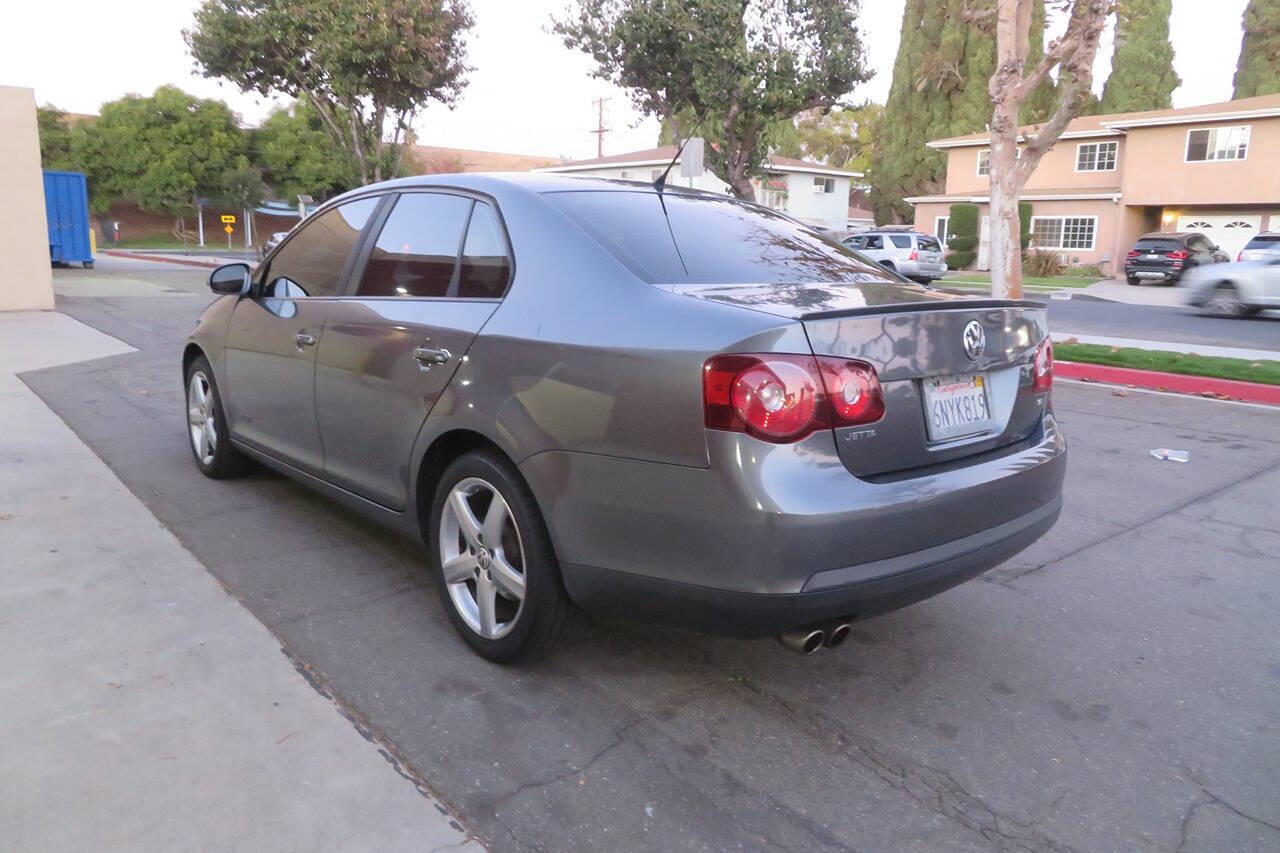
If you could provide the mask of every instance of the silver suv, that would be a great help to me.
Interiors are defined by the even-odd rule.
[[[1280,260],[1280,232],[1263,232],[1254,237],[1240,252],[1237,261],[1265,261],[1272,262]]]
[[[928,283],[942,277],[946,270],[941,244],[935,236],[919,232],[886,228],[861,233],[844,238],[841,243],[909,279],[924,283]]]

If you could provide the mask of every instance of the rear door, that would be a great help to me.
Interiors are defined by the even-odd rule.
[[[317,356],[316,391],[319,428],[325,447],[325,478],[379,504],[400,511],[407,503],[410,453],[422,423],[446,387],[475,336],[500,303],[513,269],[505,232],[495,207],[489,201],[447,192],[407,192],[396,198],[357,264],[350,295],[335,300]]]
[[[237,439],[309,473],[319,474],[323,468],[323,449],[316,421],[314,371],[317,349],[328,316],[352,261],[354,251],[381,198],[368,197],[343,204],[308,220],[270,260],[252,296],[238,301],[228,326],[224,350],[225,393],[230,430]]]

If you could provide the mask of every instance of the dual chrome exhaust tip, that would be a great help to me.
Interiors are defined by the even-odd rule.
[[[853,627],[846,621],[837,621],[829,624],[794,630],[779,635],[778,639],[781,644],[792,651],[805,655],[812,654],[822,647],[835,648],[847,639]]]

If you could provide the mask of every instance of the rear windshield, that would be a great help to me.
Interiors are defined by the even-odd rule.
[[[643,280],[652,283],[697,283],[701,284],[833,282],[887,277],[882,267],[813,230],[765,208],[724,199],[675,193],[612,191],[566,191],[545,194],[549,200]]]
[[[1280,235],[1261,235],[1255,237],[1247,244],[1246,249],[1266,249],[1273,250],[1280,249]]]
[[[940,252],[942,248],[938,240],[934,237],[926,235],[917,236],[919,250],[925,251]]]
[[[1135,246],[1135,250],[1140,251],[1175,251],[1181,248],[1180,242],[1175,239],[1152,239],[1140,239]]]

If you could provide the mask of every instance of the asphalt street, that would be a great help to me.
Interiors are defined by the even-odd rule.
[[[1068,300],[1046,299],[1051,329],[1081,334],[1280,351],[1280,311],[1269,311],[1247,318],[1239,319],[1201,315],[1193,308],[1137,305],[1078,298]],[[1044,297],[1034,293],[1029,298],[1039,301]]]
[[[1280,847],[1280,518],[1280,414],[1274,409],[1060,383],[1054,401],[1071,447],[1064,514],[1042,541],[982,578],[911,608],[859,624],[846,646],[804,659],[768,640],[743,643],[616,621],[594,620],[551,659],[532,667],[498,668],[471,655],[444,618],[419,550],[282,477],[261,470],[239,481],[213,482],[198,474],[186,445],[179,363],[182,341],[209,296],[187,294],[199,270],[132,269],[105,274],[100,294],[61,278],[59,309],[138,348],[139,352],[22,376],[181,541],[355,717],[368,723],[496,850],[1275,850]],[[1189,450],[1189,464],[1159,462],[1148,455],[1157,446]]]

